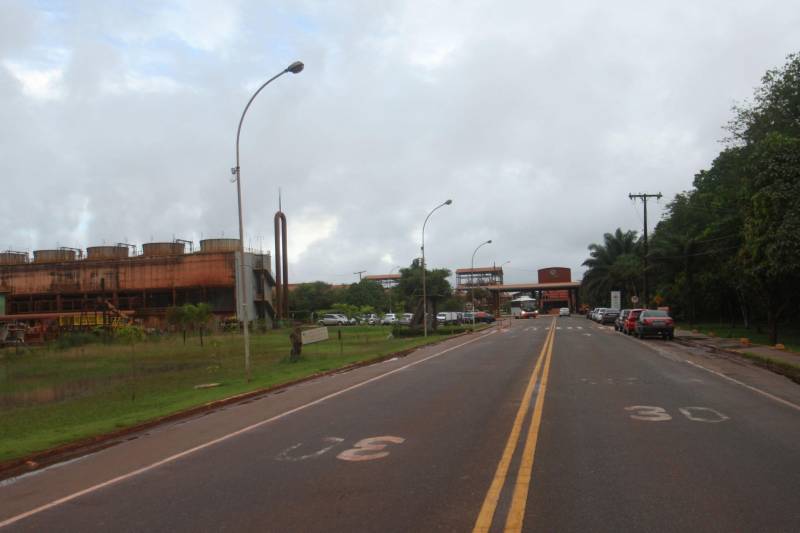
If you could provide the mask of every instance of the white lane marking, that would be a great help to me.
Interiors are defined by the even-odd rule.
[[[590,333],[584,333],[581,335],[588,336],[592,336],[592,334]]]
[[[678,410],[689,420],[698,422],[717,423],[729,420],[729,417],[711,408],[705,407],[693,407],[683,407]],[[708,418],[700,416],[697,416],[693,413],[698,411],[711,413],[715,416],[712,418]]]
[[[274,460],[283,461],[295,462],[318,457],[324,454],[340,443],[344,441],[344,438],[334,437],[326,437],[321,440],[327,443],[331,443],[330,445],[312,453],[300,456],[292,456],[288,454],[294,450],[302,446],[302,443],[298,443],[289,447],[276,456]]]
[[[353,448],[346,450],[337,455],[337,459],[348,461],[368,461],[383,458],[389,455],[389,451],[383,451],[387,445],[386,443],[401,444],[406,440],[401,437],[385,436],[366,438],[359,441],[355,444]]]
[[[654,422],[671,420],[672,418],[662,407],[641,405],[639,406],[632,406],[623,408],[627,411],[633,411],[637,414],[631,414],[630,417],[637,420],[648,421]]]
[[[573,328],[572,326],[568,326],[567,328],[568,330],[572,330]]]
[[[151,464],[121,475],[106,481],[89,487],[12,517],[0,522],[0,528],[8,526],[26,518],[106,487],[134,477],[189,455],[290,415],[393,374],[440,356],[479,340],[483,339],[496,332],[496,330],[492,330],[477,337],[398,368],[373,377],[289,410],[265,420],[257,422],[246,427],[162,459]]]
[[[800,411],[800,405],[795,404],[757,388],[744,383],[721,373],[688,360],[684,361],[691,365],[704,370],[751,390],[775,401],[799,411]]]
[[[562,328],[559,326],[556,327],[557,330],[561,330]]]
[[[581,326],[577,326],[577,329],[581,330],[584,328]]]

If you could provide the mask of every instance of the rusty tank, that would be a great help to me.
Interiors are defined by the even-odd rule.
[[[182,255],[185,253],[185,243],[181,242],[153,242],[149,243],[142,244],[143,257],[162,257]]]
[[[200,253],[236,252],[239,248],[239,240],[232,238],[215,238],[213,239],[205,239],[200,241]]]
[[[66,249],[46,249],[44,250],[34,250],[33,255],[33,263],[54,263],[75,261],[77,254],[76,250]]]
[[[87,256],[87,260],[99,260],[120,259],[129,257],[129,248],[126,246],[94,246],[86,248]]]
[[[8,250],[9,251],[0,252],[0,265],[11,265],[26,264],[29,260],[27,252],[19,252]]]

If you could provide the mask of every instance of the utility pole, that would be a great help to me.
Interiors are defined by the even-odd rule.
[[[359,283],[362,279],[362,273],[363,275],[366,271],[367,270],[364,270],[355,272],[353,273],[356,274],[359,276]]]
[[[649,194],[645,193],[635,194],[629,193],[629,198],[633,200],[640,199],[643,201],[644,211],[644,251],[643,258],[644,262],[643,277],[643,300],[642,304],[646,308],[649,302],[648,293],[647,275],[648,261],[648,236],[647,213],[647,202],[648,198],[653,198],[660,199],[662,195],[660,192],[655,194]]]

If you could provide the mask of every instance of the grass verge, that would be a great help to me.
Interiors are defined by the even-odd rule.
[[[794,365],[790,363],[776,360],[771,358],[748,352],[740,352],[742,356],[752,361],[756,365],[785,376],[800,385],[800,366]]]
[[[330,340],[304,347],[302,359],[294,364],[286,361],[290,346],[287,329],[251,336],[251,382],[245,381],[243,363],[243,341],[240,335],[222,335],[207,337],[203,348],[196,338],[190,338],[185,346],[178,335],[133,345],[97,344],[59,350],[53,346],[0,351],[0,463],[85,438],[116,431],[224,398],[297,380],[308,376],[381,357],[447,338],[447,333],[427,337],[397,338],[390,336],[391,327],[358,327],[330,328]],[[209,383],[219,384],[211,388],[196,389],[195,386]]]
[[[730,339],[749,338],[753,344],[758,344],[769,346],[768,334],[764,331],[760,332],[754,327],[748,328],[741,326],[737,326],[731,327],[730,323],[725,324],[721,323],[701,323],[695,324],[681,323],[676,326],[686,331],[696,330],[706,335],[712,332],[719,338],[732,338]],[[779,331],[779,342],[783,343],[787,350],[800,353],[800,330],[786,326]]]

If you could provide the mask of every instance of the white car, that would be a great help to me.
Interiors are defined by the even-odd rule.
[[[349,324],[349,320],[346,316],[339,314],[325,314],[318,322],[319,325],[323,325],[327,326],[332,325],[337,325],[341,326]]]
[[[565,307],[563,307],[559,309],[559,317],[565,316],[568,317],[570,316],[570,309]]]
[[[381,324],[384,325],[391,325],[397,323],[397,318],[395,314],[393,313],[386,313],[381,320]]]

